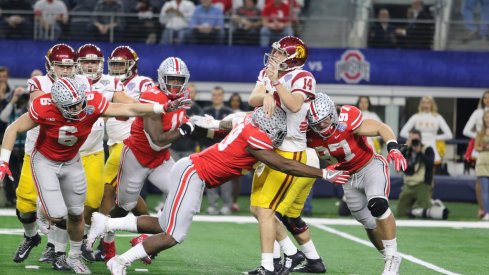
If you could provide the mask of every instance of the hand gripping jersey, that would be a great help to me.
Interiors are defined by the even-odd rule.
[[[308,131],[307,136],[307,146],[315,149],[319,158],[328,162],[328,164],[341,163],[336,169],[349,171],[350,173],[355,172],[362,167],[371,159],[374,154],[373,150],[368,143],[366,136],[354,135],[353,131],[359,127],[363,121],[363,116],[360,110],[353,106],[344,105],[341,109],[338,119],[338,123],[336,131],[328,138],[324,138],[320,136],[312,130]]]
[[[69,120],[62,116],[59,110],[51,99],[51,94],[47,94],[37,97],[32,103],[29,109],[29,115],[31,119],[40,125],[39,136],[36,142],[35,149],[47,158],[53,161],[64,162],[71,160],[78,154],[80,148],[87,138],[91,130],[92,126],[105,111],[109,105],[108,101],[104,96],[97,92],[87,92],[87,108],[86,110],[87,116],[81,120]]]
[[[161,147],[153,143],[144,129],[144,119],[141,117],[136,117],[131,126],[131,130],[129,138],[125,139],[124,142],[132,151],[142,166],[149,168],[155,168],[157,167],[170,158],[169,148],[171,143]],[[188,120],[185,109],[181,109],[174,112],[169,112],[165,114],[161,114],[161,121],[163,129],[165,132],[174,130],[178,128]],[[142,103],[154,103],[164,104],[169,101],[168,97],[157,87],[153,87],[142,93],[139,100]]]
[[[116,143],[120,143],[130,135],[131,125],[135,118],[129,118],[125,117],[121,118],[114,118],[112,117],[107,119],[106,124],[106,130],[109,138],[108,141],[108,145],[110,146]],[[153,87],[153,82],[150,78],[142,76],[137,75],[133,75],[132,77],[126,80],[122,83],[124,92],[128,95],[136,99],[139,99],[141,93],[148,89]]]
[[[309,72],[301,69],[297,69],[286,73],[279,80],[286,89],[292,93],[301,92],[304,96],[304,102],[300,110],[295,113],[291,111],[283,104],[282,104],[274,86],[272,86],[269,79],[264,70],[261,71],[256,82],[265,85],[267,93],[273,93],[278,105],[286,112],[287,118],[287,134],[282,144],[278,149],[290,152],[296,152],[306,150],[307,113],[309,106],[309,101],[315,98],[315,88],[316,82],[314,76]]]
[[[103,150],[104,125],[105,125],[103,118],[99,118],[97,122],[93,124],[91,132],[87,139],[80,149],[81,156],[92,154]],[[114,92],[118,92],[123,90],[122,83],[113,77],[108,75],[102,75],[99,80],[91,84],[91,90],[96,91],[100,93],[107,98],[108,102],[112,101],[113,96]]]
[[[241,122],[219,143],[214,145],[199,153],[193,154],[190,157],[200,178],[205,182],[208,187],[216,187],[236,177],[246,174],[248,171],[253,169],[253,165],[258,161],[253,156],[246,151],[246,147],[249,146],[253,149],[264,150],[273,150],[272,142],[268,135],[257,127],[251,124],[251,116],[249,115]]]
[[[31,93],[39,90],[45,93],[50,93],[54,80],[46,75],[44,76],[36,76],[28,80],[27,84],[28,86],[29,93]],[[39,134],[39,126],[27,131],[25,146],[25,154],[31,155],[35,145],[37,138]],[[90,91],[90,84],[88,80],[85,76],[77,75],[76,74],[75,78],[85,89],[86,92]]]

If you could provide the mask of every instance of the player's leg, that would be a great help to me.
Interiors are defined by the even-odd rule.
[[[100,206],[104,192],[103,170],[104,166],[104,152],[100,151],[92,154],[86,155],[81,157],[82,162],[84,171],[85,171],[87,183],[87,193],[85,201],[84,211],[85,227],[85,235],[88,230],[91,223],[91,217],[92,213],[96,211]]]

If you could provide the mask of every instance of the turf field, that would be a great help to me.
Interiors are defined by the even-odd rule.
[[[471,204],[449,203],[447,205],[451,211],[449,222],[415,221],[399,220],[398,225],[398,247],[404,258],[401,267],[401,274],[489,274],[489,222],[477,222],[475,216],[477,207]],[[236,274],[258,266],[260,262],[258,231],[257,225],[247,212],[247,198],[243,197],[240,202],[243,209],[237,216],[198,216],[192,226],[186,241],[182,244],[160,254],[151,265],[146,266],[139,262],[134,263],[127,272],[131,274]],[[383,267],[383,262],[379,253],[371,247],[361,226],[350,218],[340,219],[336,216],[335,199],[314,199],[313,204],[315,216],[308,219],[312,231],[314,241],[320,254],[326,262],[329,274],[380,274]],[[21,226],[13,215],[13,211],[0,212],[0,239],[3,245],[0,254],[0,274],[60,274],[51,270],[50,265],[36,262],[47,240],[44,236],[42,244],[33,250],[28,260],[20,264],[13,263],[12,257],[16,248],[22,237]],[[133,235],[121,232],[117,239],[117,248],[119,252],[129,249],[129,240]],[[102,263],[89,264],[93,274],[109,274]],[[148,198],[149,205],[155,205],[158,196]],[[38,266],[40,269],[25,269],[29,265]],[[147,269],[147,271],[136,272],[136,269]],[[202,211],[207,208],[203,204]]]

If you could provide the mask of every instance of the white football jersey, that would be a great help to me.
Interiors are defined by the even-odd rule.
[[[316,84],[314,76],[308,71],[302,69],[292,70],[278,79],[286,89],[292,93],[298,92],[304,96],[304,102],[300,110],[295,113],[291,111],[281,102],[274,86],[272,86],[269,79],[264,70],[260,71],[258,78],[257,83],[265,85],[267,93],[273,93],[276,101],[280,102],[280,107],[286,112],[287,118],[287,134],[282,144],[278,149],[290,152],[298,152],[306,149],[306,144],[307,116],[309,102],[315,98],[316,90],[315,92]]]
[[[83,156],[95,153],[103,150],[104,126],[105,125],[104,118],[100,117],[97,122],[93,124],[92,129],[87,139],[80,149],[80,155]],[[103,74],[99,80],[95,82],[92,82],[91,89],[93,91],[97,91],[102,94],[110,101],[112,101],[114,93],[115,92],[123,91],[122,83],[113,77],[108,75]]]
[[[135,118],[117,118],[109,117],[106,122],[106,129],[108,136],[108,145],[110,146],[114,144],[123,142],[130,134],[131,125]],[[137,75],[123,82],[123,89],[126,94],[136,99],[139,99],[141,93],[150,88],[154,86],[153,82],[150,78],[143,76]]]
[[[46,93],[50,93],[54,80],[45,74],[44,76],[36,76],[32,78],[27,81],[27,85],[29,93],[34,92],[38,90],[42,91]],[[35,143],[39,134],[39,126],[38,126],[28,131],[27,130],[25,145],[25,154],[31,155],[35,145]],[[81,85],[85,91],[89,91],[90,87],[89,80],[85,76],[77,75],[76,74],[75,78]]]

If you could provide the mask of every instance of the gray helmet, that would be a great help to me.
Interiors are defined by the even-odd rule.
[[[180,58],[176,57],[169,57],[162,62],[157,70],[158,76],[158,80],[161,90],[168,95],[172,99],[178,98],[185,94],[190,75],[189,71],[186,65]],[[183,84],[177,85],[173,84],[173,85],[168,84],[170,78],[181,78]]]
[[[86,94],[85,91],[78,81],[77,82],[74,78],[64,77],[55,81],[52,87],[51,93],[51,97],[53,102],[57,107],[65,118],[73,120],[79,120],[83,119],[86,115],[85,111],[87,104]],[[82,103],[81,108],[77,108],[76,110],[70,108],[79,104]]]
[[[287,125],[286,116],[285,112],[281,109],[277,107],[274,111],[273,115],[270,119],[264,112],[263,107],[259,107],[253,112],[252,116],[252,120],[253,124],[257,126],[269,136],[272,141],[274,147],[277,147],[281,145],[286,135],[287,131]]]
[[[319,134],[324,137],[328,137],[334,133],[336,129],[338,118],[338,116],[334,102],[332,101],[330,97],[323,93],[317,93],[315,99],[312,101],[310,103],[307,117],[309,125],[313,130]],[[322,130],[319,124],[329,117],[331,121],[330,127]]]

